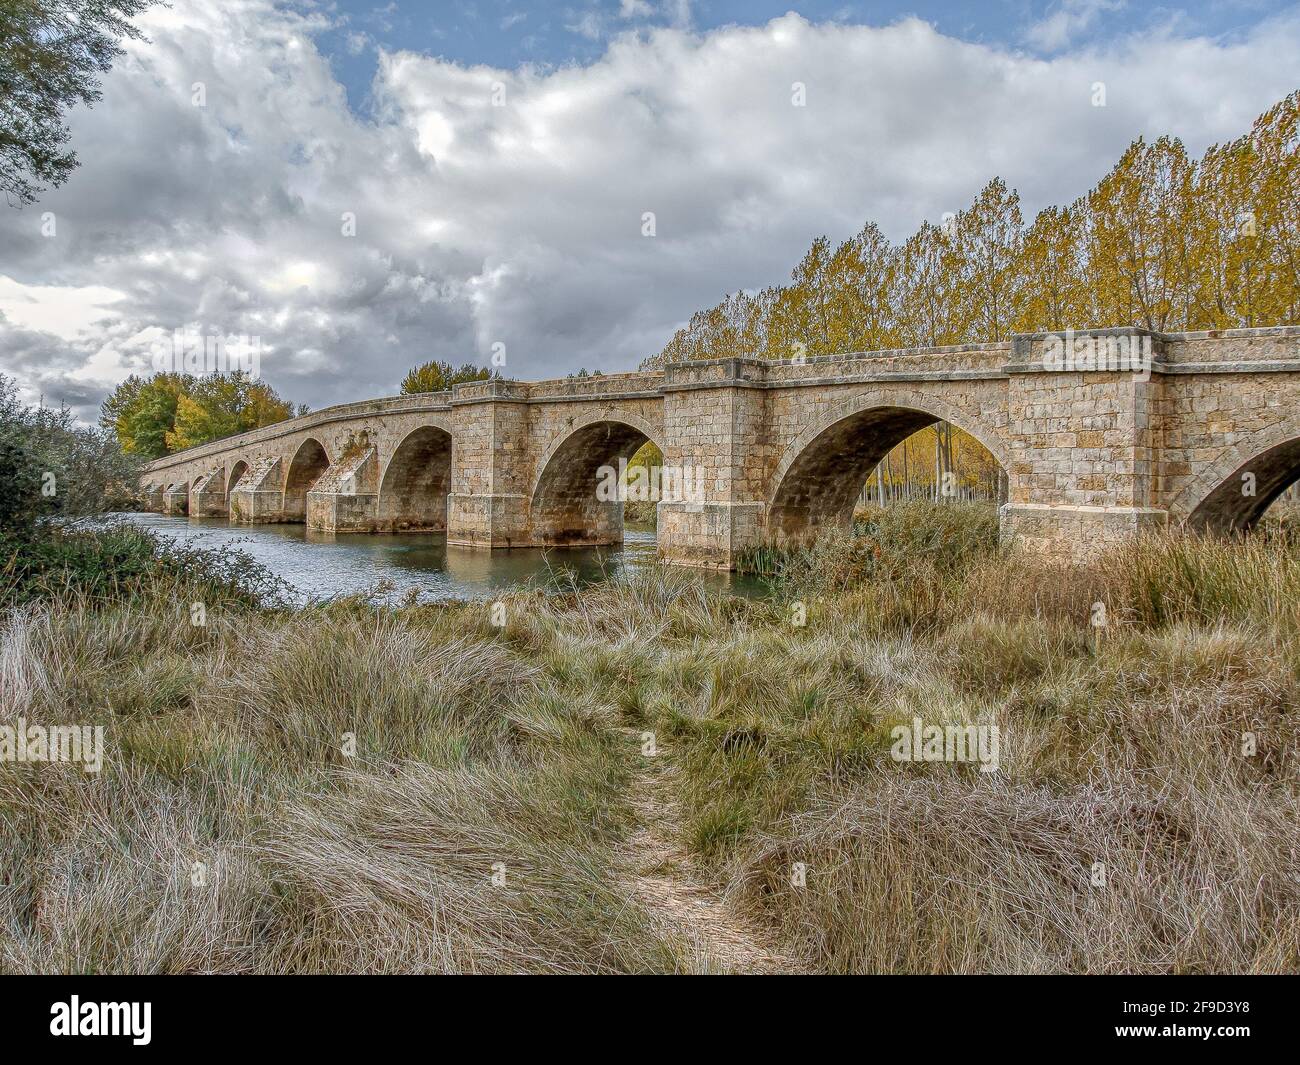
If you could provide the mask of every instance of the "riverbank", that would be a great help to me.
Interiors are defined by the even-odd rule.
[[[490,602],[383,608],[356,599],[308,609],[256,608],[241,596],[212,596],[196,625],[190,586],[136,584],[129,596],[47,595],[5,613],[0,719],[104,726],[103,770],[94,775],[75,765],[0,764],[0,966],[6,971],[408,971],[685,972],[706,970],[1124,972],[1293,971],[1300,967],[1300,805],[1295,761],[1300,699],[1300,554],[1281,537],[1226,543],[1169,537],[1141,543],[1083,570],[1003,553],[981,533],[983,519],[915,508],[853,541],[827,541],[799,558],[778,560],[779,594],[762,602],[711,593],[690,572],[649,568],[569,593],[514,590]],[[924,725],[998,727],[997,772],[970,761],[897,761],[897,728]]]

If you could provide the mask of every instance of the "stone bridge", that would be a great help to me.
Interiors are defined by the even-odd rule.
[[[668,365],[664,370],[540,382],[490,381],[459,385],[450,392],[407,396],[337,406],[162,458],[147,465],[141,481],[147,507],[167,513],[228,517],[233,523],[300,522],[321,531],[445,532],[449,543],[495,548],[620,542],[623,505],[598,494],[599,472],[651,440],[663,451],[665,468],[683,471],[700,492],[658,503],[658,554],[668,562],[728,568],[742,548],[766,538],[791,539],[849,519],[860,488],[880,458],[909,434],[942,418],[973,436],[993,454],[1008,476],[1001,532],[1033,549],[1079,557],[1148,528],[1177,524],[1226,531],[1248,528],[1300,472],[1300,327],[1288,327],[1163,335],[1133,328],[1079,331],[1065,350],[1149,351],[1148,373],[1084,360],[1062,362],[1062,334],[1018,335],[1009,342],[772,361],[742,358]]]

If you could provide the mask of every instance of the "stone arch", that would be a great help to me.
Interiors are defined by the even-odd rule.
[[[648,440],[662,450],[661,431],[642,417],[622,410],[594,411],[578,419],[550,444],[539,462],[530,494],[533,540],[545,545],[622,543],[623,537],[623,504],[617,500],[601,500],[596,493],[601,466],[617,466],[619,459],[628,459]]]
[[[231,491],[233,491],[240,480],[248,471],[250,466],[247,461],[240,459],[233,464],[226,486],[226,493],[228,498]]]
[[[849,524],[856,498],[871,470],[897,445],[913,433],[939,421],[946,421],[970,435],[989,451],[1005,471],[1010,469],[1010,455],[1002,440],[986,428],[973,422],[967,413],[938,397],[910,390],[871,389],[843,401],[803,431],[784,451],[771,480],[767,524],[771,531],[792,537],[817,528]]]
[[[415,428],[404,437],[390,457],[381,480],[378,501],[378,516],[381,526],[397,531],[446,531],[452,468],[453,438],[449,430],[438,424],[426,424]]]
[[[289,463],[285,477],[282,509],[285,521],[306,521],[307,493],[332,464],[324,447],[317,439],[309,437],[300,444]]]
[[[1300,424],[1290,419],[1284,423],[1256,432],[1240,445],[1226,450],[1182,491],[1169,507],[1171,516],[1200,531],[1223,533],[1239,533],[1252,529],[1268,508],[1289,486],[1300,478]]]

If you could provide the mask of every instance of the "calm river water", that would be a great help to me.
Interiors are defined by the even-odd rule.
[[[250,555],[284,580],[299,600],[365,593],[393,601],[418,588],[422,599],[479,599],[530,580],[554,587],[586,584],[655,562],[655,530],[628,525],[622,548],[580,548],[481,550],[447,545],[442,535],[334,535],[311,532],[302,524],[233,526],[224,519],[190,519],[147,513],[131,513],[118,516],[166,538],[205,548],[235,549]],[[711,587],[747,596],[765,593],[760,580],[698,569],[701,578]]]

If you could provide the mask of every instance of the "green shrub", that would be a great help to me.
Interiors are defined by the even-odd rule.
[[[0,604],[17,604],[39,599],[81,597],[100,602],[147,599],[218,606],[271,606],[283,603],[287,586],[263,566],[240,552],[198,548],[162,542],[149,532],[123,524],[94,528],[43,524],[21,535],[0,535]]]

